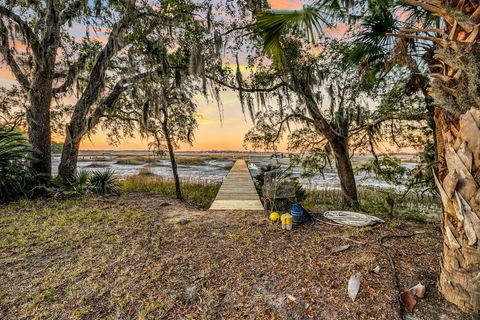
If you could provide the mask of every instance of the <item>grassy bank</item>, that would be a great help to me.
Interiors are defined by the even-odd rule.
[[[360,204],[360,209],[363,212],[375,215],[384,218],[399,218],[420,221],[435,220],[437,216],[441,211],[441,204],[439,199],[428,196],[420,199],[414,195],[410,194],[404,197],[398,191],[391,189],[374,188],[358,187],[358,196]],[[345,209],[342,202],[342,194],[340,190],[321,190],[307,192],[307,196],[303,203],[304,207],[312,211],[340,210]]]
[[[153,193],[125,192],[120,196],[101,197],[84,196],[63,200],[48,200],[20,201],[0,208],[0,319],[92,319],[382,319],[389,320],[396,312],[397,293],[387,258],[377,242],[381,236],[401,233],[389,223],[367,228],[352,228],[321,223],[307,224],[288,232],[267,221],[262,214],[247,212],[206,212],[187,207],[162,194],[167,183],[131,179],[130,189],[142,189]],[[427,295],[416,305],[415,316],[419,319],[467,319],[451,309],[437,292],[436,286],[442,242],[441,230],[433,224],[405,221],[402,226],[422,233],[409,239],[390,239],[389,249],[395,260],[402,290],[420,281],[427,286]],[[353,272],[362,272],[360,292],[354,304],[347,295],[347,280]],[[340,245],[350,245],[349,250],[333,255],[331,249]],[[377,266],[381,267],[379,275],[368,271]],[[193,186],[187,182],[186,195]]]
[[[152,193],[175,197],[175,185],[172,180],[154,176],[143,175],[145,176],[132,176],[123,181],[121,187],[123,191],[130,193],[135,192]],[[182,193],[187,203],[199,209],[208,209],[215,197],[221,184],[215,183],[209,183],[205,181],[183,180],[181,183]]]

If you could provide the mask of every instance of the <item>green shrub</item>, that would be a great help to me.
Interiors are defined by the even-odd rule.
[[[90,173],[86,170],[80,170],[76,173],[75,182],[75,186],[74,186],[77,191],[81,192],[85,191],[88,185],[90,177]]]
[[[18,198],[22,196],[33,197],[37,191],[44,190],[48,179],[34,173],[28,167],[28,163],[31,159],[28,155],[30,148],[28,143],[21,133],[13,131],[8,131],[0,127],[0,203],[7,202]]]
[[[102,195],[112,194],[113,193],[117,193],[119,184],[118,180],[115,176],[113,170],[109,169],[105,171],[93,171],[89,179],[89,189],[95,193]]]
[[[427,220],[441,212],[441,204],[438,198],[430,196],[420,199],[413,194],[409,194],[405,195],[397,190],[392,189],[365,187],[358,186],[358,194],[360,205],[360,211],[384,218],[398,218],[419,221],[423,221]],[[326,189],[324,190],[307,191],[307,196],[301,204],[306,208],[311,211],[345,210],[342,200],[342,195],[341,190]]]

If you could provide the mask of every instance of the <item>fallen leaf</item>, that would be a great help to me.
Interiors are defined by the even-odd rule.
[[[361,273],[359,272],[355,272],[350,278],[348,284],[348,294],[353,303],[354,302],[356,298],[360,288]]]
[[[336,253],[344,251],[350,248],[350,245],[343,245],[345,246],[340,246],[332,247],[331,249],[331,253]]]
[[[289,294],[286,295],[288,299],[294,302],[297,300],[295,297]]]
[[[372,272],[377,273],[375,274],[379,274],[380,270],[380,266],[378,264],[373,270],[372,268]]]
[[[424,298],[426,289],[425,286],[420,283],[418,283],[418,284],[408,290],[408,291],[412,292],[413,295],[417,297],[422,299]]]
[[[414,295],[411,291],[407,290],[400,295],[400,299],[402,303],[404,306],[405,310],[411,313],[413,312],[413,308],[414,308],[417,302]]]

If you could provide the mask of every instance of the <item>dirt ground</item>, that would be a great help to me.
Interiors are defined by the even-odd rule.
[[[16,205],[0,208],[0,275],[0,319],[285,319],[399,319],[396,303],[396,288],[389,262],[379,243],[380,237],[390,234],[407,234],[398,227],[420,232],[412,238],[396,238],[385,241],[397,267],[402,290],[421,282],[427,287],[426,298],[418,301],[413,314],[407,314],[405,319],[469,319],[440,297],[436,287],[442,241],[439,227],[432,223],[395,222],[369,228],[354,228],[327,224],[319,221],[285,232],[265,219],[262,213],[196,211],[166,197],[141,194],[130,194],[115,198],[83,198],[65,201],[38,201],[30,205]],[[358,271],[362,274],[360,291],[354,303],[347,296],[347,283],[351,274]],[[351,246],[348,250],[332,254],[331,248],[347,244]],[[380,269],[379,275],[369,271],[378,265]]]

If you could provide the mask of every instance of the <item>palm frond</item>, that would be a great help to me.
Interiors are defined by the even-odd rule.
[[[294,32],[300,30],[305,33],[307,40],[314,42],[316,37],[320,35],[324,26],[331,26],[331,15],[318,4],[311,6],[307,6],[300,10],[272,10],[258,17],[256,22],[253,26],[254,31],[262,37],[265,51],[273,56],[278,58],[281,54],[280,40],[283,35],[289,32]]]

